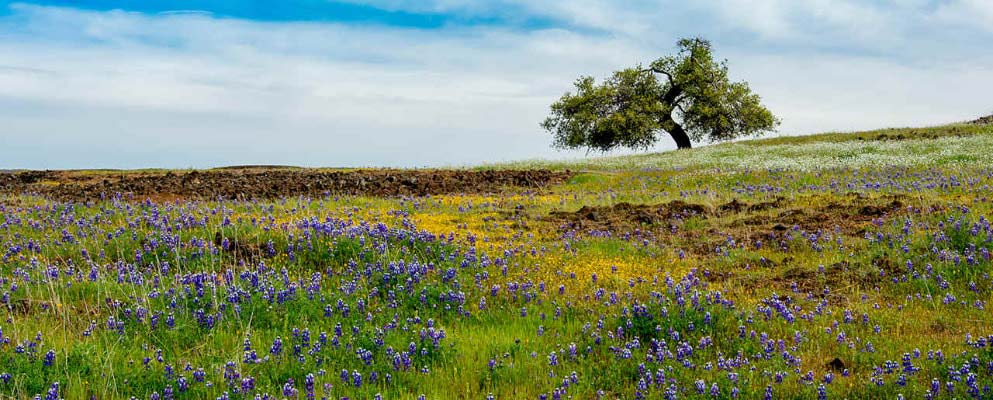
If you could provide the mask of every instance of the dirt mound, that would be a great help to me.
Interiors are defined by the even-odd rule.
[[[863,232],[872,221],[902,211],[905,207],[904,202],[896,196],[875,200],[864,199],[848,203],[830,203],[820,207],[812,208],[797,208],[785,210],[772,218],[756,216],[745,221],[745,225],[767,225],[771,223],[772,231],[785,231],[793,229],[798,229],[808,231],[827,231],[838,230],[842,233],[849,234],[855,234]]]
[[[708,213],[707,208],[701,205],[687,203],[677,200],[669,203],[657,205],[635,205],[628,203],[619,203],[612,206],[597,207],[585,206],[574,212],[552,211],[549,220],[565,229],[575,229],[584,231],[595,230],[616,232],[628,231],[641,227],[659,224],[664,222]]]
[[[150,198],[154,200],[191,199],[246,199],[251,198],[268,199],[292,196],[357,195],[382,197],[403,196],[417,196],[460,193],[493,193],[512,188],[535,189],[563,182],[571,176],[570,172],[555,172],[546,170],[486,171],[454,170],[381,170],[329,171],[298,169],[266,169],[232,170],[227,169],[182,173],[114,172],[100,173],[85,173],[69,171],[30,171],[0,175],[0,193],[37,193],[56,200],[71,201],[98,200],[120,194],[139,200]]]
[[[993,125],[993,114],[986,116],[985,116],[969,122],[972,124],[979,125]]]
[[[549,216],[551,221],[566,229],[611,231],[617,233],[666,223],[670,224],[691,217],[705,218],[750,212],[757,212],[778,207],[782,204],[784,199],[778,198],[772,201],[756,203],[748,203],[735,199],[729,202],[713,208],[698,204],[687,203],[679,200],[657,205],[635,205],[628,203],[619,203],[612,206],[598,207],[585,206],[574,212],[553,211]]]
[[[218,167],[211,169],[214,170],[301,170],[305,168],[301,167],[285,165],[260,165],[238,165]]]
[[[740,200],[736,198],[731,201],[722,205],[717,208],[718,213],[723,214],[730,213],[755,212],[780,207],[783,202],[784,198],[778,198],[772,201],[756,203],[751,204],[739,201]]]
[[[695,254],[714,254],[718,247],[726,246],[730,237],[741,243],[750,243],[775,241],[801,231],[848,235],[862,235],[876,222],[908,211],[905,195],[893,195],[871,198],[863,194],[852,193],[840,201],[820,204],[799,206],[780,198],[765,202],[747,203],[738,199],[713,207],[679,201],[655,205],[636,205],[624,203],[603,207],[586,206],[574,212],[552,211],[543,221],[550,223],[564,233],[572,231],[580,233],[607,233],[618,235],[637,233],[639,237],[655,240],[684,249]],[[688,217],[700,218],[701,223],[689,228],[685,228]]]

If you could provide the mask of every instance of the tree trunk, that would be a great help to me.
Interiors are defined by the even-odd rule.
[[[676,143],[678,149],[688,149],[692,148],[692,144],[688,135],[679,123],[676,122],[672,116],[670,110],[670,114],[664,114],[662,122],[662,126],[670,135]],[[660,101],[675,110],[679,101],[679,96],[683,93],[681,85],[672,85],[669,89],[662,97]]]
[[[671,127],[667,131],[676,143],[678,149],[688,149],[692,148],[692,144],[687,134],[679,124],[674,121],[670,121]]]

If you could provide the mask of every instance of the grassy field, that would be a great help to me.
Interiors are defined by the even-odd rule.
[[[538,191],[508,190],[494,195],[452,195],[412,198],[296,197],[270,201],[211,201],[60,203],[29,195],[0,197],[0,303],[0,397],[85,399],[276,398],[425,399],[849,398],[990,398],[993,381],[993,283],[990,252],[993,247],[993,127],[953,126],[743,141],[677,152],[571,161],[503,164],[481,168],[549,168],[579,171],[568,183]]]
[[[538,168],[596,170],[666,170],[730,168],[745,170],[784,169],[807,172],[817,170],[836,168],[928,167],[983,162],[989,166],[988,150],[993,146],[993,129],[990,125],[956,124],[936,127],[891,129],[849,133],[828,133],[804,136],[789,136],[734,142],[698,148],[688,152],[669,152],[617,157],[598,157],[561,161],[534,160],[519,162],[487,165],[479,168]]]

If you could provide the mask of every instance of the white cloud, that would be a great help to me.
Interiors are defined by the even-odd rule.
[[[937,9],[934,15],[934,21],[941,23],[966,26],[973,29],[989,34],[993,33],[993,2],[986,0],[959,0],[941,4]]]
[[[753,41],[713,28],[718,54],[730,59],[733,76],[751,81],[753,87],[784,120],[783,133],[935,123],[969,118],[992,107],[983,103],[993,88],[989,56],[973,54],[984,46],[961,43],[937,55],[869,56],[804,47],[818,35],[791,37],[808,17],[818,19],[820,32],[839,46],[880,35],[900,49],[915,41],[900,22],[851,1],[832,8],[819,1],[792,7],[793,2],[766,1],[738,20],[732,16],[746,5],[724,0],[723,10],[679,8],[675,1],[656,11],[643,1],[624,9],[596,0],[565,3],[532,3],[509,1],[500,4],[536,15],[564,20],[583,29],[516,30],[497,26],[452,26],[430,30],[320,23],[259,23],[184,12],[152,16],[123,12],[93,12],[22,5],[12,7],[13,16],[0,20],[0,135],[5,145],[0,151],[0,168],[123,167],[161,166],[178,167],[257,163],[342,166],[353,165],[423,166],[577,155],[549,150],[550,137],[537,127],[551,102],[580,74],[604,75],[617,68],[648,61],[671,50],[674,40],[689,29],[675,15],[734,22],[737,29],[754,33]],[[383,6],[415,11],[482,13],[495,12],[467,2],[443,1],[418,6],[394,1]],[[935,56],[963,59],[972,54],[972,62],[940,63]],[[672,148],[665,139],[658,148]]]
[[[622,35],[656,44],[666,44],[671,34],[690,35],[725,36],[729,39],[753,38],[772,46],[793,45],[839,50],[845,52],[870,50],[880,55],[898,56],[907,51],[924,45],[933,52],[950,41],[966,41],[975,46],[983,40],[993,40],[993,2],[981,0],[717,0],[702,2],[690,2],[674,0],[633,0],[621,2],[606,0],[534,1],[520,0],[497,0],[484,2],[468,0],[345,0],[361,4],[369,4],[394,11],[452,13],[465,16],[518,15],[546,18],[571,24],[578,28],[598,29],[613,35]],[[663,33],[661,42],[653,39]]]

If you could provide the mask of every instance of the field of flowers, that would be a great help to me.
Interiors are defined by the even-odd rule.
[[[0,196],[0,397],[58,399],[367,399],[914,398],[991,398],[993,381],[993,283],[990,252],[993,247],[993,129],[936,127],[937,137],[847,140],[837,134],[817,140],[745,142],[659,155],[626,157],[552,166],[581,170],[566,183],[538,190],[508,189],[495,194],[381,198],[333,195],[248,201],[150,201],[119,196],[91,204],[55,202],[30,194]]]

